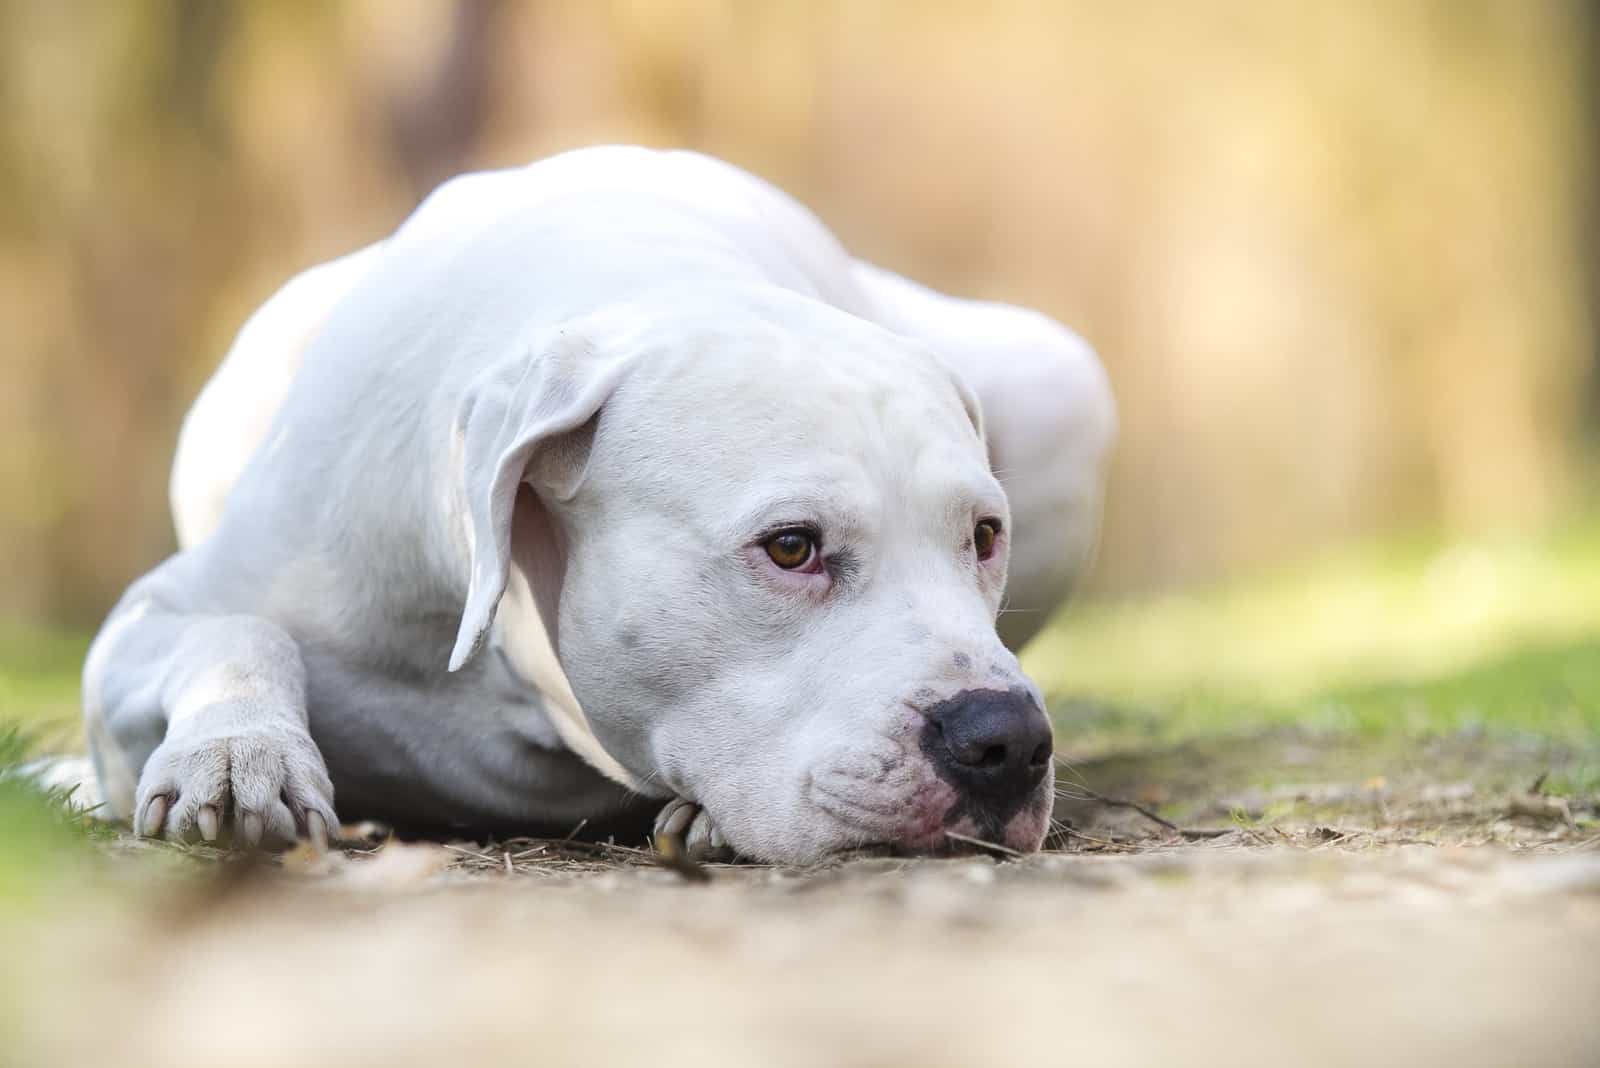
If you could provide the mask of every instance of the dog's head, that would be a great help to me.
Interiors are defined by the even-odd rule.
[[[853,845],[884,844],[926,852],[946,847],[954,833],[1031,851],[1041,844],[1052,802],[1051,731],[1039,694],[995,633],[1011,535],[1006,497],[988,467],[976,402],[933,353],[857,318],[797,295],[751,290],[622,306],[541,336],[468,387],[458,425],[462,530],[473,561],[472,583],[452,667],[459,667],[481,643],[510,576],[525,577],[597,744],[642,791],[682,796],[702,805],[735,850],[756,858],[802,863]]]

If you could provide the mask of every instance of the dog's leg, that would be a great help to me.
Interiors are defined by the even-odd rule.
[[[140,593],[150,580],[136,585],[112,615],[91,648],[85,671],[85,720],[91,751],[112,815],[131,819],[136,833],[151,836],[216,838],[230,815],[236,844],[287,844],[302,834],[322,844],[336,823],[327,768],[308,730],[305,669],[297,646],[283,630],[265,619],[243,615],[185,615],[162,606],[154,595]]]

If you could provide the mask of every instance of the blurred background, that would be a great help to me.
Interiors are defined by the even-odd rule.
[[[0,0],[0,947],[0,1064],[458,1062],[469,1048],[518,1064],[533,1043],[553,1063],[639,1036],[651,1062],[674,1063],[676,1033],[692,1034],[694,1063],[790,1063],[841,1034],[860,1059],[953,1063],[967,1038],[1001,1050],[1036,1032],[1090,1050],[1179,1049],[1195,1064],[1348,1061],[1556,1063],[1592,1063],[1596,977],[1594,853],[1600,841],[1600,4],[1570,0]],[[81,748],[78,679],[89,638],[123,588],[174,549],[165,484],[181,417],[248,315],[295,272],[383,237],[443,178],[607,141],[700,148],[768,178],[810,205],[856,254],[950,292],[1037,306],[1086,335],[1105,362],[1122,410],[1101,553],[1084,595],[1022,653],[1056,720],[1058,818],[1077,821],[1072,849],[1161,849],[1134,868],[1052,866],[921,883],[897,866],[797,897],[792,879],[723,879],[699,896],[655,882],[548,883],[571,854],[465,849],[440,874],[423,846],[351,853],[346,878],[286,858],[283,883],[201,847],[139,843],[83,815],[80,796],[3,774],[23,759]],[[1181,859],[1126,808],[1085,803],[1084,788],[1149,805],[1171,823],[1229,833]],[[972,985],[1002,1009],[1002,1028],[927,1028],[930,1005],[973,1015]],[[710,1005],[716,1033],[661,1025]],[[238,1001],[256,1011],[219,1027],[214,1008]],[[1231,863],[1244,838],[1277,856]],[[770,884],[772,908],[735,907]]]
[[[294,2],[0,0],[0,626],[79,635],[94,627],[126,584],[173,549],[165,482],[180,417],[248,314],[294,272],[383,236],[442,178],[602,141],[692,146],[772,179],[814,209],[854,252],[947,291],[1037,306],[1082,332],[1102,354],[1123,411],[1105,537],[1091,591],[1100,603],[1220,581],[1415,532],[1449,540],[1518,537],[1587,513],[1600,405],[1596,358],[1597,9],[1585,3],[1458,0],[1308,4],[1214,0],[1195,4],[761,0],[362,0]]]

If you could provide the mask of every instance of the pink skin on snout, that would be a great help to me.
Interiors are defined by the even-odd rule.
[[[1007,820],[1000,835],[980,820],[961,813],[966,800],[958,789],[944,780],[919,751],[917,740],[927,720],[920,711],[909,706],[892,730],[893,741],[883,737],[878,748],[864,753],[858,750],[809,778],[806,794],[813,805],[846,827],[856,839],[855,845],[883,845],[918,853],[964,851],[972,847],[951,835],[991,842],[1021,852],[1037,851],[1046,836],[1053,807],[1054,783],[1047,775],[1033,797]]]

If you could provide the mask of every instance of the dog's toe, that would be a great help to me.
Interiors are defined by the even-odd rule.
[[[135,809],[135,831],[143,836],[212,841],[228,837],[235,848],[284,848],[303,835],[325,849],[330,827],[337,825],[332,804],[332,791],[323,762],[309,739],[284,732],[247,729],[213,736],[168,739],[147,761]]]
[[[696,803],[680,798],[668,803],[657,817],[654,834],[657,851],[668,856],[676,856],[699,862],[713,862],[733,860],[733,852],[705,809]]]

